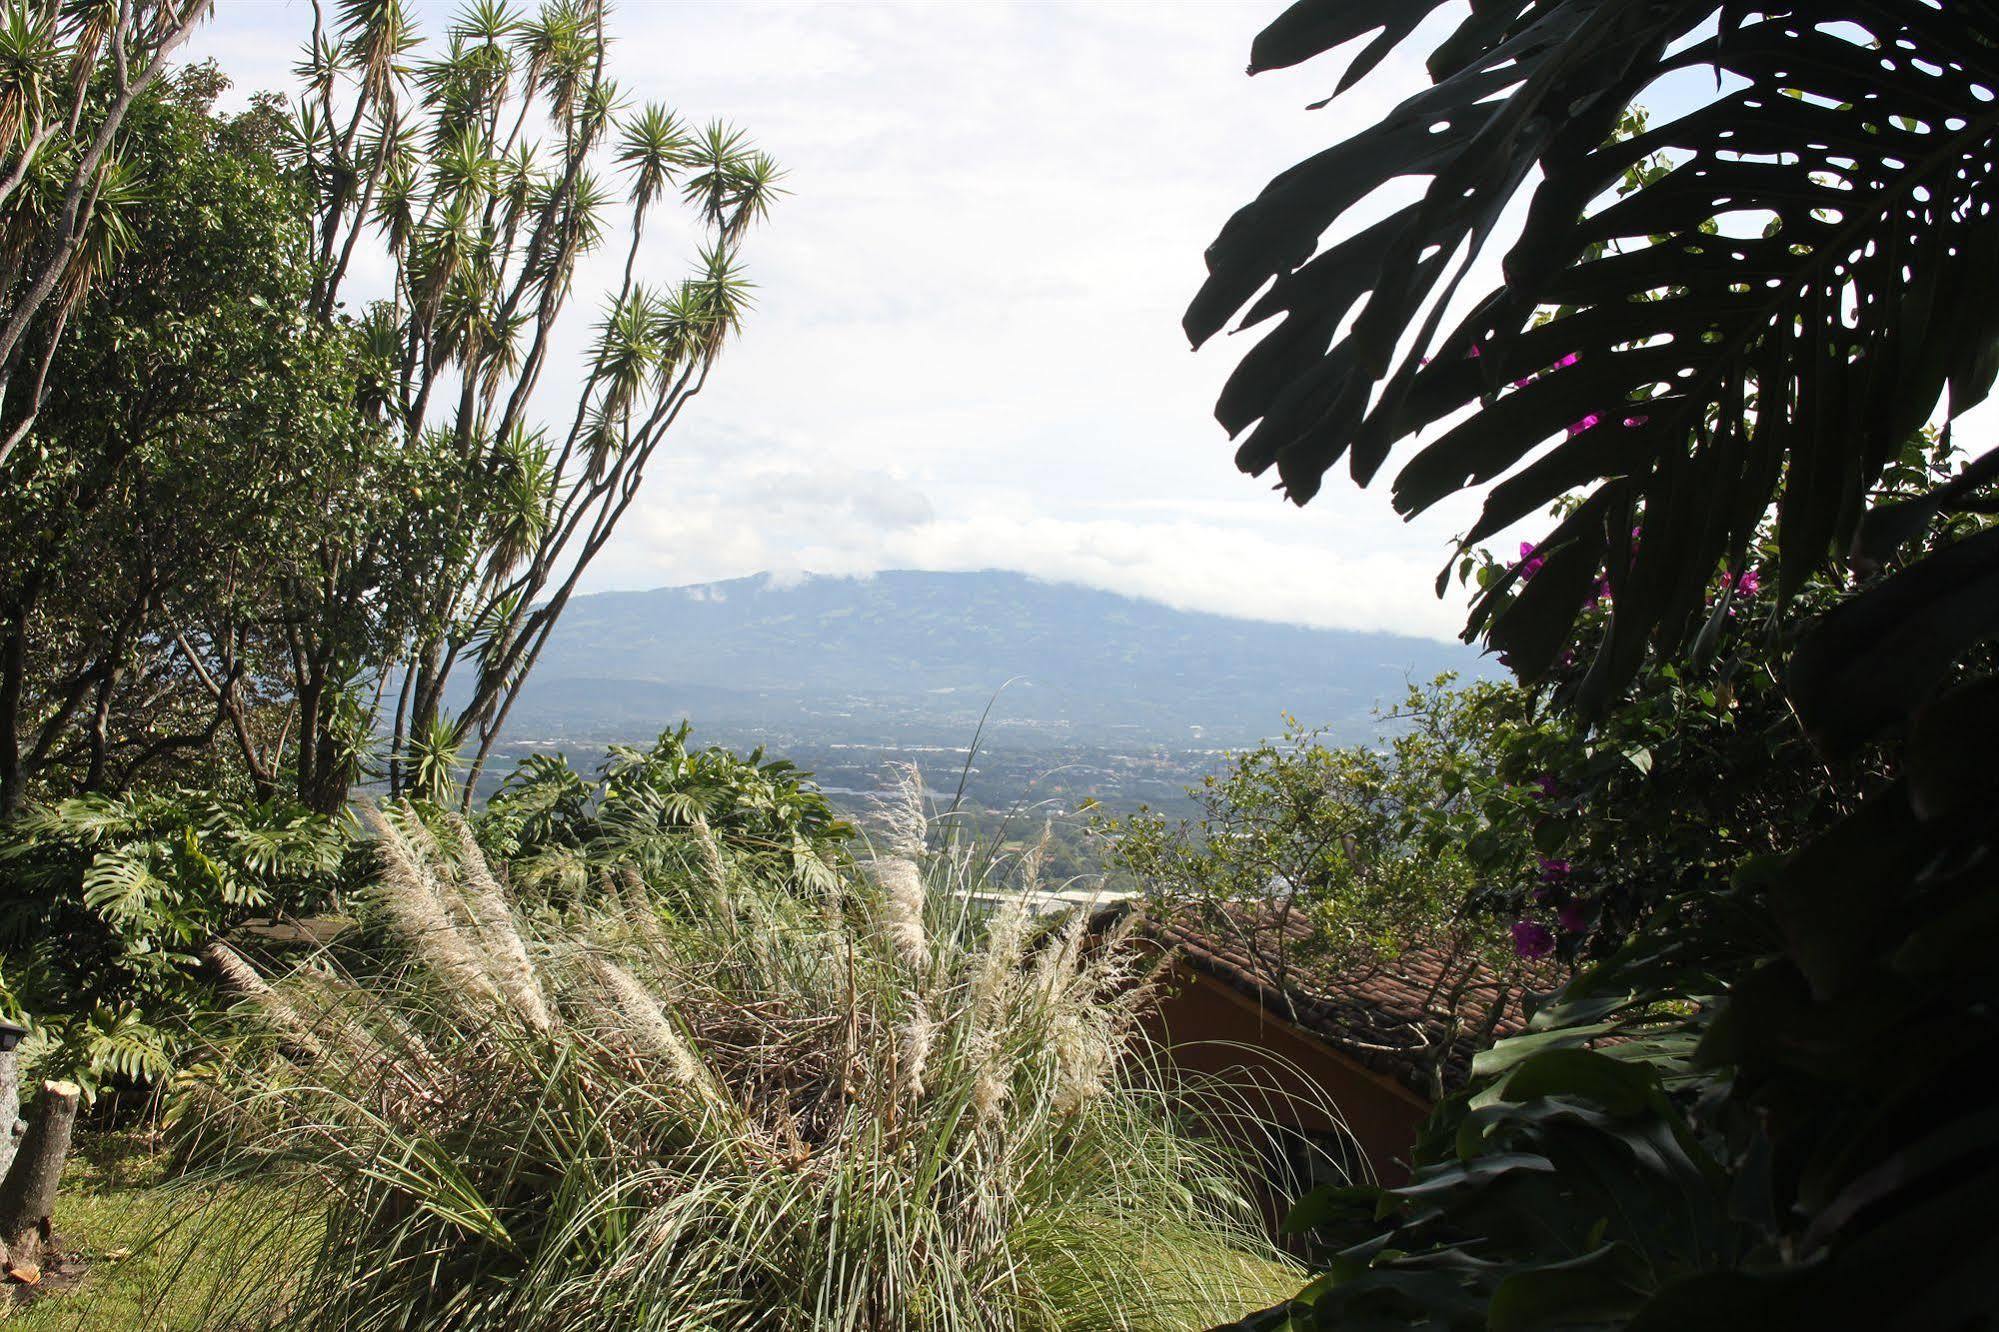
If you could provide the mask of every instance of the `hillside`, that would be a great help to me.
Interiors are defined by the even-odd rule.
[[[1350,737],[1366,733],[1375,703],[1399,697],[1406,679],[1481,671],[1480,660],[1464,646],[1385,634],[1315,629],[1177,610],[1154,602],[1007,573],[888,572],[865,579],[817,577],[784,581],[761,575],[719,583],[578,597],[569,605],[512,717],[511,740],[636,738],[686,715],[708,734],[790,735],[865,743],[963,743],[996,690],[1013,679],[995,708],[990,740],[1013,745],[1125,742],[1233,744],[1274,733],[1286,712]]]

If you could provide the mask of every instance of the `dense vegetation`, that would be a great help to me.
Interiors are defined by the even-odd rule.
[[[575,583],[631,503],[647,460],[700,387],[748,308],[740,249],[777,194],[777,167],[733,128],[692,128],[659,105],[628,106],[601,72],[609,38],[599,4],[562,0],[531,14],[476,4],[427,45],[400,4],[354,2],[318,14],[295,99],[259,93],[240,114],[215,110],[227,80],[210,64],[164,72],[163,60],[204,6],[23,3],[5,6],[0,229],[7,237],[5,376],[25,366],[0,415],[0,855],[11,890],[0,909],[0,997],[33,1025],[29,1064],[98,1085],[154,1085],[171,1067],[188,1018],[211,1004],[198,947],[250,919],[332,909],[358,872],[349,795],[357,785],[466,806],[499,724]],[[577,394],[546,424],[530,412],[583,255],[622,242],[625,272],[585,350]],[[694,275],[661,289],[633,270],[638,247],[677,204],[698,237]],[[346,296],[356,251],[379,246],[389,282]],[[475,677],[447,709],[446,680]]]
[[[1297,1280],[1262,1234],[1242,1162],[1186,1130],[1178,1099],[1133,1044],[1143,958],[1117,942],[1085,950],[1082,917],[1039,923],[1016,903],[987,922],[970,910],[969,861],[926,857],[920,804],[899,808],[865,877],[841,872],[836,893],[803,895],[789,877],[696,826],[657,842],[643,872],[615,854],[563,909],[511,907],[465,825],[399,808],[373,820],[384,869],[361,898],[364,942],[343,966],[295,966],[268,980],[231,955],[222,961],[246,1002],[239,1031],[184,1101],[208,1151],[257,1182],[296,1181],[296,1208],[325,1218],[323,1243],[295,1280],[265,1295],[280,1326],[359,1328],[1206,1327]]]
[[[547,755],[486,775],[496,741],[557,622],[749,309],[742,247],[781,193],[777,166],[733,128],[630,102],[604,75],[610,28],[602,0],[471,4],[427,42],[400,0],[317,6],[295,88],[223,114],[220,70],[168,62],[206,6],[186,0],[0,0],[0,1014],[29,1028],[10,1065],[45,1083],[20,1159],[61,1162],[74,1120],[156,1126],[178,1183],[153,1198],[204,1300],[143,1264],[142,1317],[269,1328],[1200,1328],[1244,1315],[1250,1328],[1990,1326],[1998,1119],[1972,1088],[1994,1054],[1999,458],[1955,437],[1999,375],[1992,188],[1999,165],[1999,11],[1987,1],[1836,0],[1753,9],[1716,0],[1521,0],[1458,11],[1427,60],[1432,87],[1274,182],[1217,237],[1187,332],[1267,324],[1217,404],[1243,466],[1307,503],[1342,458],[1365,485],[1420,431],[1392,486],[1405,514],[1475,491],[1485,506],[1445,572],[1473,597],[1469,628],[1518,678],[1415,687],[1369,746],[1304,726],[1222,762],[1181,819],[949,805],[940,828],[914,786],[861,828],[786,760],[697,748],[684,724],[585,773]],[[1404,1187],[1318,1191],[1290,1218],[1309,1278],[1261,1232],[1262,1169],[1218,1088],[1187,1086],[1135,1031],[1151,961],[1081,912],[1034,917],[1035,894],[1076,881],[1144,890],[1148,909],[1236,929],[1281,980],[1295,962],[1356,971],[1420,948],[1448,956],[1429,1065],[1436,1102]],[[1299,0],[1256,40],[1253,68],[1291,65],[1364,38],[1342,91],[1421,29],[1443,0]],[[0,1157],[0,1296],[37,1279],[47,1213]],[[566,395],[549,392],[580,261],[604,249],[618,272]],[[1451,1086],[1447,1054],[1498,1030],[1474,977],[1532,1015]],[[640,263],[670,210],[695,240],[690,276],[656,286]],[[1544,513],[1551,528],[1502,559],[1484,547]],[[1488,292],[1483,252],[1514,218],[1520,227]],[[1414,202],[1369,203],[1413,175]]]
[[[1992,387],[1999,316],[1988,300],[1999,12],[1985,4],[1716,5],[1539,0],[1473,10],[1430,54],[1433,85],[1374,126],[1278,178],[1218,238],[1186,326],[1198,342],[1250,300],[1249,323],[1285,316],[1239,365],[1218,407],[1248,471],[1276,465],[1293,500],[1306,502],[1341,455],[1365,484],[1404,436],[1446,422],[1393,483],[1405,512],[1481,487],[1486,506],[1466,549],[1553,504],[1557,527],[1482,575],[1471,624],[1575,734],[1550,752],[1549,809],[1534,834],[1589,893],[1594,961],[1478,1065],[1481,1083],[1438,1109],[1408,1189],[1318,1198],[1294,1219],[1323,1238],[1325,1274],[1255,1326],[1986,1326],[1991,1319],[1990,1117],[1970,1078],[1992,1056],[1994,841],[1987,748],[1999,729],[1991,453],[1967,460],[1949,446],[1949,425]],[[1292,64],[1378,29],[1341,84],[1358,81],[1437,6],[1303,0],[1260,35],[1252,68]],[[1459,282],[1527,181],[1533,195],[1499,287],[1456,310],[1430,301]],[[1421,198],[1314,253],[1318,237],[1379,186],[1407,172],[1427,178]],[[1649,127],[1629,114],[1633,99],[1676,70],[1721,76],[1692,110]],[[1939,445],[1919,435],[1948,391]],[[1579,819],[1591,784],[1615,802]]]

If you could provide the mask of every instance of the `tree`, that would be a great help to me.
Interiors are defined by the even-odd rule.
[[[0,406],[11,407],[15,423],[0,439],[0,476],[32,422],[69,317],[90,287],[109,268],[129,219],[117,146],[125,118],[208,9],[208,0],[94,0],[66,5],[55,0],[10,0],[0,11],[0,236]],[[34,375],[24,403],[7,401],[21,369]]]
[[[1450,421],[1396,476],[1396,504],[1417,512],[1453,491],[1488,488],[1466,548],[1553,504],[1559,525],[1485,580],[1470,624],[1551,701],[1583,718],[1585,744],[1613,735],[1634,680],[1710,669],[1737,616],[1757,615],[1782,666],[1782,700],[1818,748],[1788,747],[1785,776],[1826,807],[1797,831],[1694,864],[1516,1037],[1480,1059],[1473,1094],[1442,1105],[1418,1147],[1416,1182],[1378,1196],[1365,1218],[1326,1195],[1296,1218],[1326,1239],[1328,1276],[1255,1326],[1984,1326],[1992,1319],[1991,1114],[1962,1078],[1999,1051],[1982,999],[1999,983],[1991,905],[1999,896],[1989,747],[1999,735],[1999,685],[1986,644],[1999,630],[1999,527],[1990,522],[1999,451],[1939,475],[1910,441],[1948,392],[1947,425],[1990,390],[1999,315],[1990,305],[1999,8],[1903,0],[1778,6],[1540,0],[1476,8],[1431,54],[1433,85],[1373,127],[1277,179],[1218,238],[1187,328],[1199,341],[1275,278],[1248,318],[1287,317],[1238,367],[1217,409],[1252,472],[1274,465],[1299,503],[1343,454],[1364,483],[1415,429]],[[1438,6],[1306,0],[1261,34],[1253,67],[1289,64],[1380,28],[1341,85],[1361,77]],[[1447,327],[1451,296],[1507,206],[1539,174],[1499,288]],[[1707,103],[1624,140],[1611,132],[1660,76],[1704,67],[1721,75]],[[1430,177],[1422,199],[1314,254],[1321,233],[1378,186],[1403,173]],[[1663,165],[1620,198],[1610,191],[1628,167],[1657,157]],[[1624,798],[1640,815],[1663,812],[1649,783]],[[1819,759],[1862,766],[1811,781]]]
[[[371,430],[352,405],[367,362],[354,332],[309,319],[303,308],[313,274],[299,188],[276,157],[284,122],[267,102],[240,116],[216,117],[209,108],[224,83],[211,66],[199,66],[151,86],[123,120],[120,196],[134,208],[111,263],[86,301],[70,306],[40,405],[9,404],[0,426],[21,439],[0,492],[0,816],[12,812],[30,791],[110,790],[175,777],[228,781],[213,747],[230,721],[253,785],[266,795],[281,781],[275,751],[283,748],[267,641],[280,631],[272,578],[313,558],[316,538],[383,478],[381,432]],[[391,518],[399,509],[389,490],[373,506]]]
[[[1508,751],[1534,729],[1518,690],[1485,682],[1454,691],[1448,675],[1424,687],[1412,687],[1401,709],[1385,717],[1393,737],[1386,746],[1327,747],[1316,733],[1291,722],[1282,740],[1243,752],[1189,793],[1201,808],[1197,819],[1172,821],[1149,811],[1098,825],[1111,842],[1109,861],[1130,874],[1158,912],[1191,918],[1253,957],[1287,994],[1317,971],[1361,977],[1418,948],[1438,959],[1438,982],[1426,997],[1422,1022],[1390,1023],[1363,1039],[1426,1059],[1434,1096],[1442,1097],[1447,1057],[1465,1041],[1483,1045],[1508,1008],[1521,1001],[1522,960],[1492,899],[1533,876],[1534,856],[1525,818],[1492,817],[1509,803],[1534,811],[1538,793],[1506,785],[1498,775]],[[1484,987],[1497,980],[1497,1003]]]
[[[520,687],[579,580],[635,499],[650,459],[706,378],[749,305],[739,246],[777,196],[778,167],[726,124],[694,131],[658,104],[623,114],[621,94],[603,74],[609,39],[602,0],[553,0],[530,18],[490,0],[463,9],[436,51],[419,57],[417,31],[400,0],[346,0],[330,23],[316,18],[295,116],[298,162],[309,185],[318,258],[309,306],[321,320],[342,321],[361,247],[385,245],[392,272],[386,296],[353,313],[389,369],[366,403],[421,473],[417,508],[398,529],[364,526],[329,547],[322,568],[301,573],[286,594],[299,630],[288,649],[299,720],[301,795],[325,809],[344,796],[348,778],[327,757],[336,748],[337,701],[393,690],[387,775],[393,791],[408,789],[417,752],[472,755],[467,802]],[[614,197],[597,172],[605,161],[625,177],[630,214],[621,279],[609,296],[575,394],[548,425],[536,408],[580,257],[610,241]],[[420,570],[410,617],[383,658],[355,658],[334,629],[374,601],[374,588],[345,574],[381,545],[413,538],[432,556]],[[674,193],[704,234],[691,277],[657,286],[638,269],[639,250]],[[447,705],[447,685],[462,672],[471,677]]]

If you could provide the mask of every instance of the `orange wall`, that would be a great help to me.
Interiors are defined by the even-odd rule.
[[[1254,1099],[1261,1117],[1309,1132],[1327,1132],[1336,1126],[1328,1104],[1351,1132],[1382,1183],[1397,1184],[1407,1180],[1406,1159],[1430,1104],[1407,1087],[1362,1065],[1289,1024],[1272,1018],[1260,1004],[1235,990],[1176,962],[1144,1023],[1149,1035],[1166,1047],[1173,1065],[1190,1072],[1217,1077]]]

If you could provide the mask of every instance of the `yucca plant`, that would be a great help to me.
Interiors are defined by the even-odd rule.
[[[819,900],[735,857],[698,827],[687,831],[687,866],[662,883],[630,871],[598,881],[572,912],[525,918],[509,906],[464,824],[429,827],[400,809],[374,820],[383,863],[370,914],[396,964],[360,975],[320,962],[268,981],[226,956],[253,1021],[188,1118],[223,1136],[222,1159],[263,1179],[311,1179],[323,1190],[326,1242],[273,1316],[281,1326],[348,1329],[935,1328],[1203,1327],[1268,1299],[1297,1278],[1264,1239],[1236,1160],[1179,1122],[1132,1031],[1144,979],[1118,940],[1091,942],[1078,917],[1044,926],[1017,905],[983,921],[914,861],[890,852]]]
[[[9,425],[0,439],[0,467],[31,429],[41,402],[50,362],[72,310],[116,255],[133,191],[115,156],[126,114],[209,10],[209,0],[138,0],[134,4],[87,0],[62,4],[9,0],[0,7],[0,404],[6,404]],[[28,390],[8,401],[20,371]]]
[[[740,255],[749,230],[782,194],[776,162],[721,121],[697,132],[661,104],[630,107],[606,73],[614,38],[603,0],[552,0],[527,8],[489,0],[464,5],[436,41],[425,42],[415,7],[401,0],[352,0],[315,10],[290,136],[318,237],[312,310],[337,324],[372,251],[387,251],[391,298],[368,305],[366,319],[391,368],[367,399],[408,451],[434,457],[443,475],[413,492],[411,515],[385,523],[398,547],[431,543],[402,621],[384,626],[389,662],[370,660],[372,679],[392,682],[396,706],[384,718],[392,792],[421,796],[442,726],[470,772],[458,796],[466,810],[516,696],[574,589],[630,507],[647,466],[748,312],[752,291]],[[561,354],[579,263],[593,250],[622,244],[622,272],[555,420],[540,418],[544,375]],[[307,678],[328,655],[314,639],[348,614],[371,611],[381,595],[362,580],[338,578],[326,605],[284,647]],[[675,280],[659,271],[658,226],[677,205],[698,233],[690,272]],[[335,807],[349,782],[333,771],[303,777],[312,804]],[[372,529],[343,541],[364,552],[383,537]],[[292,599],[320,596],[309,576]]]

